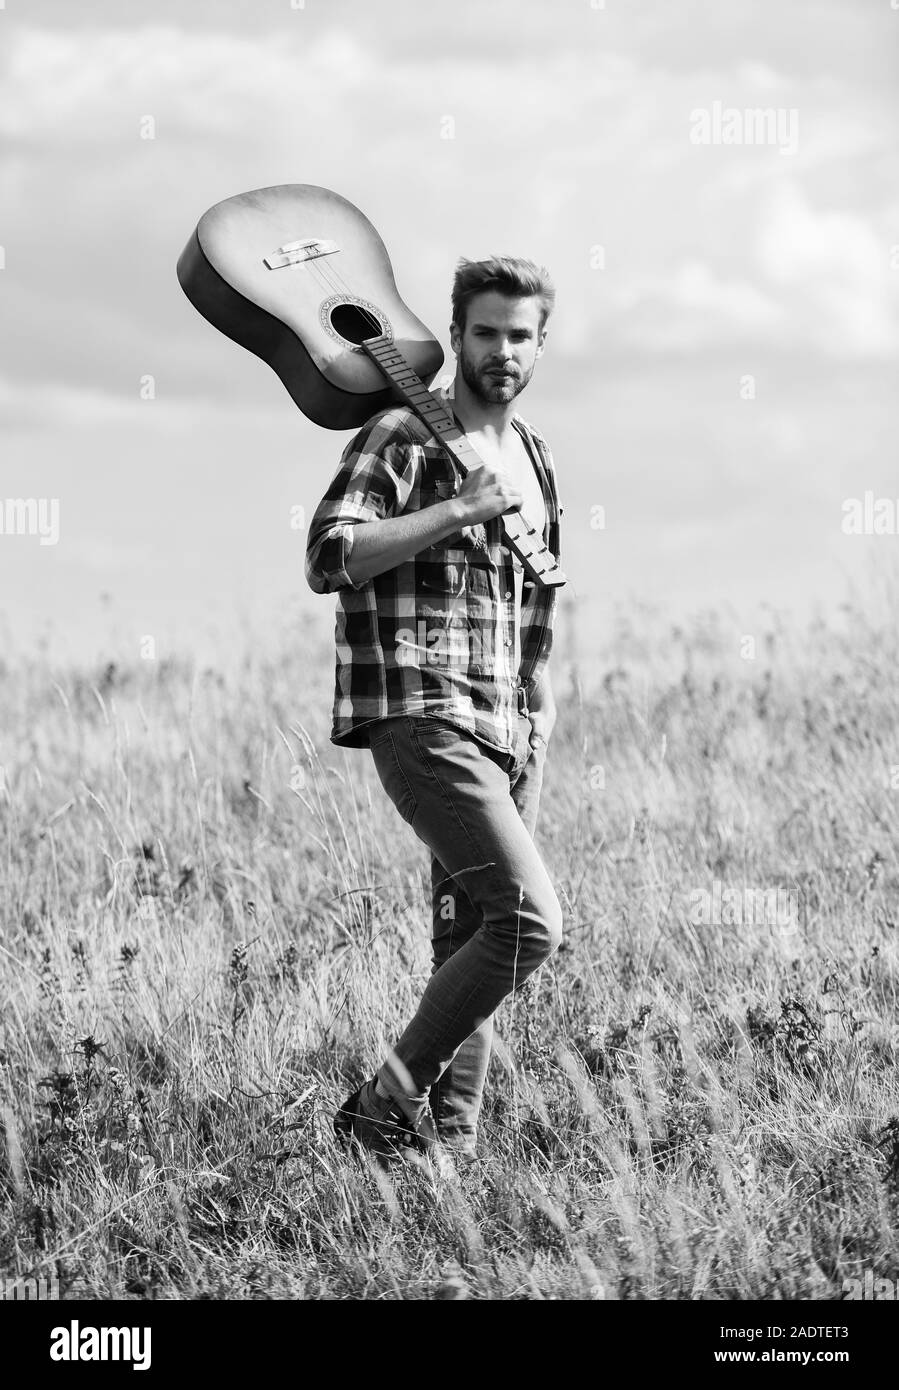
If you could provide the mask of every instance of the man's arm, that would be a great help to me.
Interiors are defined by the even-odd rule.
[[[454,497],[407,514],[354,526],[348,537],[351,544],[343,565],[354,588],[411,558],[421,550],[437,543],[467,523],[464,506]]]
[[[393,412],[364,426],[345,451],[337,473],[310,524],[305,566],[306,580],[315,592],[324,593],[347,587],[357,589],[377,575],[400,564],[464,526],[471,525],[521,505],[521,495],[506,473],[488,466],[475,467],[465,477],[458,495],[414,512],[404,512],[423,453]]]
[[[532,727],[531,744],[538,738],[548,744],[557,717],[556,704],[552,689],[548,668],[544,667],[543,671],[538,681],[528,693],[528,711]]]
[[[521,504],[522,496],[514,482],[502,469],[480,464],[467,473],[456,496],[416,512],[355,527],[352,533],[353,545],[345,567],[354,587],[414,556],[419,550],[438,542],[459,529],[489,519]]]
[[[421,451],[395,410],[374,419],[361,428],[345,449],[338,469],[311,520],[306,548],[305,573],[308,584],[317,593],[327,593],[344,588],[359,588],[367,579],[347,571],[357,531],[367,530],[402,511],[414,486],[417,468],[421,466]]]
[[[531,741],[532,745],[539,740],[548,743],[557,718],[557,709],[548,667],[545,663],[540,676],[530,688],[527,696],[529,716],[532,724]],[[558,496],[554,463],[552,454],[546,441],[540,435],[539,440],[555,503],[558,509],[557,518],[560,522],[562,509]],[[556,558],[561,564],[561,548],[559,544]]]

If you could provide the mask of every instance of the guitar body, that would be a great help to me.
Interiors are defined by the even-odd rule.
[[[374,227],[354,205],[332,191],[312,185],[289,184],[255,190],[221,201],[204,214],[178,261],[177,276],[184,291],[197,310],[219,330],[267,362],[279,376],[297,406],[314,422],[330,429],[355,429],[380,409],[402,399],[361,345],[363,339],[386,334],[418,376],[429,383],[443,365],[444,355],[439,343],[400,298],[386,248]]]

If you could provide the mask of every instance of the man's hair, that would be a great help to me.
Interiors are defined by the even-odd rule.
[[[461,257],[455,272],[452,293],[452,317],[460,331],[464,331],[469,303],[474,296],[485,291],[494,291],[511,298],[539,297],[541,304],[539,327],[542,331],[555,304],[555,287],[546,269],[529,260],[504,256],[494,256],[478,262]]]

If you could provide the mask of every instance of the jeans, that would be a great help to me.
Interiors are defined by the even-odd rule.
[[[399,813],[431,852],[433,970],[417,1011],[378,1073],[381,1083],[412,1117],[429,1099],[440,1139],[462,1148],[473,1148],[491,1046],[494,1009],[557,949],[562,935],[562,909],[533,839],[547,746],[530,747],[531,724],[526,714],[519,714],[515,750],[508,754],[492,749],[458,728],[429,716],[399,716],[380,721],[372,728],[371,749],[380,781]]]

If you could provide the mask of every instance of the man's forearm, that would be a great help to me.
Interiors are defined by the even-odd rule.
[[[544,666],[542,673],[538,681],[531,688],[528,694],[528,706],[532,711],[546,707],[556,708],[551,684],[548,666]]]
[[[427,507],[396,517],[362,523],[353,527],[351,551],[345,569],[353,584],[360,584],[406,561],[423,549],[440,541],[467,523],[464,507],[457,498],[450,498]]]

